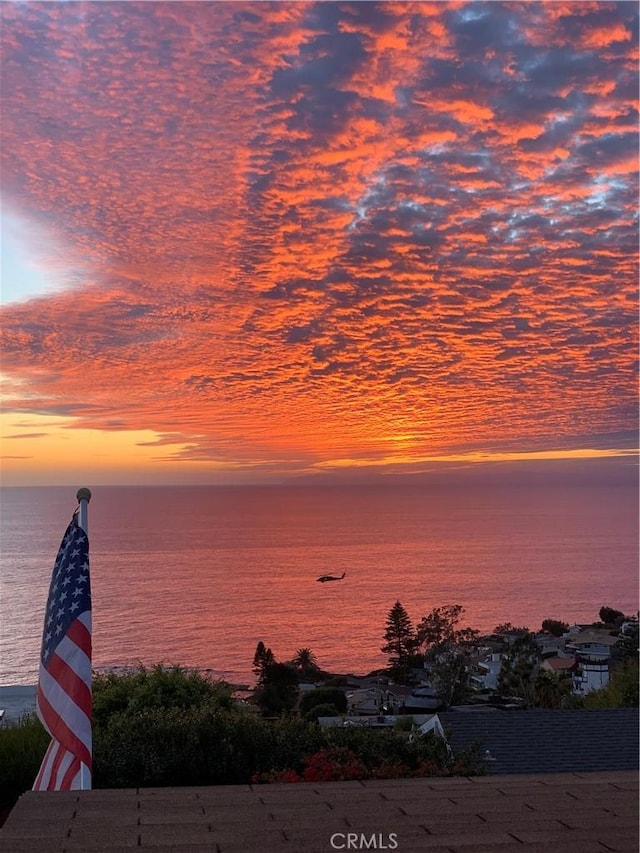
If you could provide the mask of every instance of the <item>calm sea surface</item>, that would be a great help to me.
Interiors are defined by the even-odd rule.
[[[488,631],[504,620],[537,629],[546,616],[572,621],[594,620],[603,603],[631,613],[637,609],[638,512],[637,490],[629,486],[517,487],[503,484],[480,488],[393,486],[371,488],[299,486],[249,487],[95,487],[89,513],[94,632],[94,663],[97,667],[165,661],[214,670],[214,674],[235,682],[252,684],[251,665],[256,643],[262,639],[280,661],[290,658],[299,647],[310,647],[324,668],[362,673],[387,663],[380,651],[388,610],[399,598],[415,623],[435,606],[454,603],[464,604],[466,624]],[[0,604],[0,684],[30,684],[36,680],[44,610],[55,552],[76,504],[74,488],[2,489]],[[318,574],[344,572],[347,577],[340,583],[317,584]]]

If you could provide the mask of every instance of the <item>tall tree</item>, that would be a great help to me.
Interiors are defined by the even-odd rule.
[[[417,629],[417,637],[420,647],[424,646],[427,657],[434,659],[441,653],[449,650],[454,646],[467,646],[473,643],[480,634],[476,629],[457,627],[465,611],[460,604],[436,607],[426,616],[420,622]]]
[[[640,649],[639,636],[639,624],[636,618],[629,620],[624,631],[620,634],[618,639],[612,649],[612,657],[614,662],[635,660],[637,662]]]
[[[599,618],[604,624],[618,626],[625,620],[625,616],[623,612],[607,606],[600,607]]]
[[[293,667],[283,663],[273,662],[265,666],[262,680],[254,695],[258,705],[265,716],[278,715],[291,710],[294,706],[297,699],[298,689],[298,675]]]
[[[438,696],[445,708],[453,704],[462,704],[469,698],[471,691],[469,683],[469,654],[459,646],[452,645],[447,647],[443,647],[437,658],[430,667],[430,681],[435,688]]]
[[[417,647],[417,639],[409,615],[398,599],[388,613],[384,639],[388,642],[380,649],[389,656],[389,665],[396,678],[402,682],[407,680]]]
[[[550,634],[556,637],[560,637],[569,630],[569,625],[563,621],[552,619],[544,619],[541,625],[542,631]]]
[[[567,677],[560,677],[554,673],[542,670],[539,670],[533,682],[533,689],[532,691],[533,701],[536,707],[551,709],[555,709],[564,708],[566,700],[570,697],[571,691],[571,679]]]
[[[267,667],[275,662],[275,658],[271,649],[266,647],[262,640],[258,642],[254,655],[252,670],[256,676],[257,682],[259,686],[263,684]]]
[[[306,647],[297,650],[291,662],[296,671],[302,675],[307,675],[319,672],[319,668],[316,656],[311,649]]]
[[[417,637],[419,646],[424,648],[425,658],[429,665],[430,679],[445,707],[451,704],[464,701],[469,694],[469,667],[471,650],[480,633],[474,629],[458,627],[465,610],[463,606],[457,604],[437,607],[421,620],[417,629]]]
[[[541,652],[532,634],[526,634],[516,640],[502,656],[502,663],[497,685],[498,692],[504,695],[516,696],[525,700],[528,705],[535,705],[535,696],[534,681],[541,658]]]

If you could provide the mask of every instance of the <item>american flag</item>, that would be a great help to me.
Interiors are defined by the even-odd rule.
[[[35,791],[56,790],[75,790],[89,786],[92,762],[91,693],[91,601],[89,567],[89,546],[87,536],[79,525],[76,511],[62,541],[55,562],[45,617],[36,704],[37,715],[52,738],[33,787]],[[81,781],[81,764],[86,766],[85,779]]]

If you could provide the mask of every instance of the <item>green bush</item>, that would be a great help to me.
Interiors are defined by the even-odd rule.
[[[285,769],[291,767],[299,768],[302,764],[304,757],[314,753],[327,743],[324,733],[316,724],[296,718],[284,718],[274,723],[274,732],[273,752],[271,756],[272,767],[279,769]]]
[[[254,699],[265,716],[281,715],[290,711],[294,708],[297,699],[299,678],[296,670],[292,666],[282,663],[274,662],[265,666],[259,686],[254,695]]]
[[[168,670],[158,667],[128,675],[97,676],[94,683],[95,706],[93,736],[93,786],[99,788],[188,785],[247,784],[255,777],[276,778],[283,774],[296,778],[305,772],[309,758],[326,749],[340,748],[354,755],[367,774],[409,773],[436,774],[451,772],[470,774],[480,772],[481,762],[470,754],[453,761],[442,741],[432,735],[408,739],[406,733],[374,730],[358,727],[322,729],[315,723],[287,714],[271,722],[233,705],[228,688],[175,668]],[[28,717],[15,726],[0,730],[0,805],[10,808],[22,793],[32,787],[50,738],[35,717]],[[324,708],[316,704],[308,710],[317,715]]]
[[[346,748],[357,755],[369,769],[373,768],[381,764],[390,763],[397,760],[408,764],[411,756],[415,751],[415,747],[408,743],[406,737],[399,733],[391,730],[369,729],[358,726],[327,729],[327,736],[332,744]]]
[[[254,773],[283,769],[300,764],[304,756],[313,752],[323,744],[318,728],[303,720],[283,718],[272,723],[247,713],[230,713],[203,706],[185,711],[177,709],[152,709],[129,716],[120,714],[113,717],[95,740],[94,749],[95,787],[120,787],[233,784],[248,783]]]
[[[347,684],[347,679],[345,676],[337,675],[333,675],[324,681],[323,687],[345,687]]]
[[[337,688],[329,687],[321,687],[303,694],[299,704],[300,712],[304,715],[317,705],[334,705],[341,714],[347,711],[347,700],[345,692]]]
[[[232,687],[222,682],[212,681],[196,672],[189,672],[177,666],[156,665],[150,669],[140,666],[135,672],[122,674],[109,673],[93,675],[93,724],[100,726],[119,713],[131,714],[155,708],[170,708],[189,709],[206,705],[227,709],[232,707]]]
[[[335,705],[326,703],[324,704],[320,704],[313,707],[304,715],[304,719],[316,723],[319,717],[332,717],[341,716]]]
[[[628,661],[611,672],[609,682],[605,687],[588,693],[583,700],[584,707],[588,709],[608,709],[638,707],[639,701],[639,665],[637,659]]]
[[[16,725],[10,725],[0,729],[0,809],[11,808],[22,793],[31,789],[40,768],[41,763],[50,741],[50,737],[34,714],[22,717]]]
[[[231,722],[237,722],[234,715],[206,706],[184,710],[179,708],[152,708],[131,714],[117,714],[95,732],[94,747],[94,787],[123,787],[216,784],[241,781],[241,766],[235,761]],[[255,721],[246,714],[247,724]]]
[[[368,729],[363,727],[349,727],[324,730],[322,747],[314,752],[306,752],[301,761],[289,764],[285,769],[278,767],[267,773],[254,773],[253,780],[259,782],[274,781],[287,782],[344,779],[393,778],[456,775],[479,775],[485,772],[479,745],[455,756],[450,753],[445,742],[432,733],[409,740],[398,733]],[[342,755],[349,766],[345,768],[344,761],[335,761],[330,758]]]

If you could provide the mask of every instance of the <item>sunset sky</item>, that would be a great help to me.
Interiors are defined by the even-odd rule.
[[[614,457],[632,463],[637,437],[638,271],[638,7],[636,2],[448,3],[4,2],[1,6],[1,79],[3,484],[262,482],[304,474],[412,472],[495,461]]]

